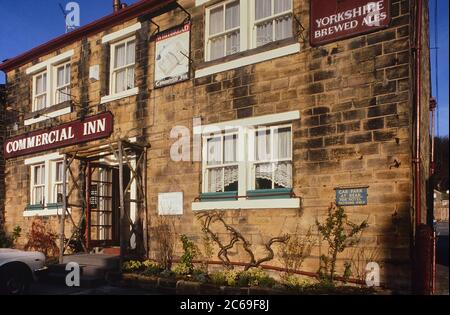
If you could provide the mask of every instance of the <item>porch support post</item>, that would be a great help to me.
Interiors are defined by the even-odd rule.
[[[144,245],[145,255],[147,259],[150,258],[150,250],[148,232],[148,213],[147,192],[147,147],[145,147],[144,150],[144,157],[142,162],[142,166],[143,180],[141,177],[141,184],[143,187],[143,191],[144,195],[142,196],[143,200],[144,209],[143,228],[143,239]]]
[[[129,227],[125,211],[124,192],[124,186],[123,177],[124,173],[123,168],[123,145],[121,139],[118,142],[118,153],[119,175],[119,182],[120,204],[120,264],[121,262],[120,268],[122,268],[124,257],[126,253],[127,249],[127,245],[125,236],[127,231]]]
[[[88,250],[89,252],[90,246],[91,236],[90,231],[91,233],[91,217],[90,213],[91,211],[90,207],[91,191],[91,186],[92,172],[91,163],[87,161],[87,168],[86,189],[86,197],[85,195],[86,203],[86,214],[85,212],[86,217],[85,222],[86,226],[85,228],[85,232],[86,250]]]
[[[67,156],[68,155],[64,154],[63,161],[63,170],[62,179],[63,183],[62,188],[62,209],[60,225],[60,239],[59,250],[60,248],[59,257],[59,263],[61,264],[63,263],[65,244],[65,217],[67,209],[67,174],[67,170],[70,165],[68,167],[67,162]]]

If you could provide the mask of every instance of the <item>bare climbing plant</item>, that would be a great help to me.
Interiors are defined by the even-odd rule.
[[[310,228],[306,234],[302,235],[297,227],[295,233],[291,234],[289,240],[285,243],[281,245],[281,249],[279,253],[279,257],[286,271],[287,275],[292,275],[293,271],[300,270],[302,265],[304,261],[311,253],[312,249],[316,242],[313,236]]]
[[[156,260],[159,264],[164,270],[170,270],[172,266],[176,243],[178,238],[176,231],[175,220],[173,217],[165,216],[157,216],[154,220],[152,228],[152,234],[153,240],[155,244],[156,254]]]
[[[249,255],[249,262],[246,263],[245,270],[248,270],[252,268],[257,268],[265,262],[271,261],[275,255],[272,246],[277,243],[285,244],[289,239],[288,235],[270,238],[264,245],[267,255],[257,260],[256,258],[252,248],[251,249],[252,244],[235,228],[227,223],[224,218],[224,212],[202,212],[197,215],[198,220],[201,222],[203,232],[210,236],[211,240],[217,244],[219,248],[218,257],[227,269],[233,269],[233,266],[229,257],[229,252],[237,243],[241,242],[244,250]],[[226,243],[221,240],[218,234],[212,230],[212,224],[218,223],[223,226],[230,237],[230,241]]]

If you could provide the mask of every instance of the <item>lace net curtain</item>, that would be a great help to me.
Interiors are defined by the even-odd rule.
[[[267,131],[261,131],[256,133],[256,142],[257,146],[256,159],[258,161],[262,161],[290,159],[292,154],[291,137],[291,128],[285,128],[283,129],[275,130],[273,137],[273,146],[271,143],[271,132]],[[279,162],[271,162],[259,164],[256,165],[255,174],[256,180],[263,179],[273,181],[275,185],[282,187],[289,188],[292,186],[292,161],[281,161]]]
[[[237,136],[233,135],[223,137],[223,156],[222,153],[222,137],[213,138],[208,140],[208,165],[211,166],[225,164],[234,164],[237,160]],[[228,186],[238,181],[238,166],[231,165],[233,166],[225,166],[214,168],[210,168],[208,171],[208,192],[224,192]]]
[[[256,39],[257,47],[264,45],[275,40],[280,40],[292,36],[292,19],[291,15],[286,15],[286,16],[260,23],[257,24]],[[255,0],[255,19],[259,20],[291,10],[291,0]]]
[[[236,28],[240,25],[240,9],[239,0],[226,5],[224,13],[224,5],[210,11],[210,28],[209,32],[211,36]],[[220,58],[240,51],[240,34],[239,30],[237,30],[215,38],[211,40],[210,49],[210,59],[212,60]]]
[[[117,46],[115,50],[115,69],[119,69],[116,74],[116,93],[124,91],[128,89],[134,88],[134,74],[135,52],[135,42],[131,41],[121,45]],[[125,68],[122,68],[128,65],[132,65]]]

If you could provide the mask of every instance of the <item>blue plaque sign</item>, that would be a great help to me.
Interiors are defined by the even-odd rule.
[[[336,188],[336,204],[339,206],[348,206],[367,205],[368,201],[368,187],[361,187],[357,188]]]

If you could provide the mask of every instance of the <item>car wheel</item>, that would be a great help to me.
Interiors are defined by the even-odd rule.
[[[19,266],[8,266],[0,271],[0,277],[1,289],[5,294],[10,295],[22,295],[27,293],[30,285],[30,280],[27,271],[23,267]]]

